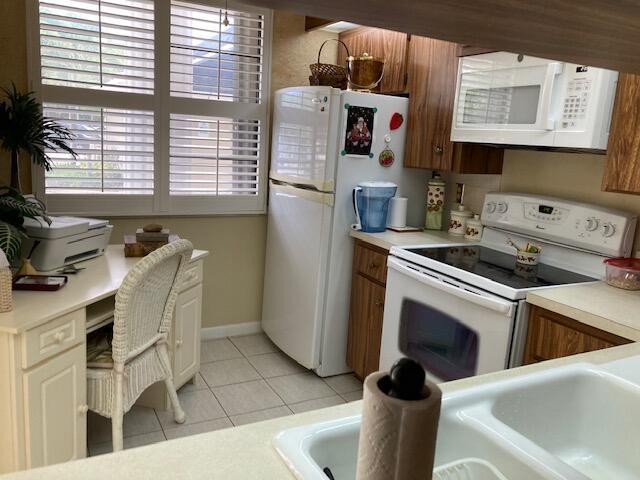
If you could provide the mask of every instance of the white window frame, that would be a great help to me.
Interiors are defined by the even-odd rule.
[[[270,148],[270,95],[273,16],[272,10],[253,6],[232,0],[227,1],[229,10],[238,10],[262,14],[264,20],[263,71],[261,103],[241,103],[170,96],[170,0],[155,0],[155,82],[153,95],[107,91],[41,84],[39,8],[39,0],[26,0],[27,14],[27,40],[29,88],[35,92],[39,102],[45,97],[48,102],[121,109],[146,110],[154,112],[154,195],[92,194],[45,194],[45,173],[42,167],[32,165],[32,177],[33,193],[47,204],[48,212],[56,214],[110,216],[132,216],[149,215],[160,216],[266,214],[267,184]],[[260,143],[258,173],[258,195],[180,196],[169,194],[169,125],[170,113],[219,117],[242,118],[255,118],[260,120]],[[210,5],[217,8],[225,8],[225,0],[180,0],[189,3]]]

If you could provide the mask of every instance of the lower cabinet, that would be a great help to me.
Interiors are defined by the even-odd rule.
[[[201,283],[180,293],[176,301],[173,331],[173,374],[176,387],[182,386],[198,372],[200,367],[200,342],[201,316],[203,295]]]
[[[27,469],[83,458],[86,456],[86,420],[87,408],[85,404],[86,394],[86,347],[83,343],[26,372],[23,376],[24,400],[25,404],[26,462]]]
[[[607,348],[624,344],[632,341],[584,324],[575,320],[536,306],[531,306],[529,317],[527,339],[523,363],[529,364],[551,359]]]
[[[356,241],[354,253],[351,293],[349,327],[347,349],[347,363],[353,370],[356,376],[361,380],[371,373],[378,370],[383,321],[386,275],[381,274],[386,271],[386,258],[388,252],[360,241]]]

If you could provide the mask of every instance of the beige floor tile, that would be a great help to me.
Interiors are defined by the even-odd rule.
[[[178,391],[180,393],[187,393],[192,391],[201,390],[205,390],[209,388],[207,384],[202,377],[200,373],[197,373],[195,377],[195,383],[187,383],[181,387]]]
[[[184,393],[179,394],[180,403],[186,414],[186,424],[196,423],[225,417],[226,415],[224,411],[210,390],[207,389]],[[156,411],[163,429],[175,428],[180,425],[175,423],[173,411],[170,409],[165,411]]]
[[[229,339],[225,338],[207,341],[203,341],[201,344],[201,363],[205,363],[214,361],[225,360],[235,358],[241,358],[242,355]]]
[[[273,344],[264,333],[240,336],[230,337],[231,342],[237,347],[240,352],[246,356],[256,355],[275,352],[279,351],[277,347]]]
[[[356,401],[357,400],[361,400],[363,396],[363,394],[362,389],[358,391],[350,392],[342,394],[341,395],[344,400],[348,402]]]
[[[124,438],[123,447],[126,449],[134,448],[161,442],[166,440],[162,431],[133,436]],[[89,455],[94,456],[112,452],[112,441],[101,443],[89,446]]]
[[[256,380],[261,378],[259,374],[245,358],[238,358],[213,362],[202,364],[200,372],[205,381],[210,387],[214,387]]]
[[[286,416],[292,414],[291,410],[285,406],[281,406],[279,407],[271,408],[259,411],[238,415],[230,417],[233,424],[237,426],[271,419]]]
[[[148,433],[160,431],[161,426],[153,409],[137,406],[133,406],[129,412],[124,416],[123,427],[124,437],[135,436]],[[94,412],[88,412],[87,421],[87,428],[88,444],[97,444],[111,441],[112,437],[111,419],[103,417]]]
[[[232,422],[227,417],[193,424],[180,425],[175,428],[167,428],[164,432],[168,440],[181,437],[188,436],[231,427],[233,426]]]
[[[267,381],[277,394],[288,404],[298,403],[303,401],[331,396],[336,393],[320,378],[312,373],[303,373],[278,377],[267,379]]]
[[[345,403],[345,400],[338,395],[333,395],[333,396],[310,400],[298,403],[293,404],[289,404],[288,407],[295,413],[302,413],[308,411],[320,409],[329,407]]]
[[[346,374],[342,375],[338,375],[324,378],[324,380],[336,393],[340,394],[352,392],[362,390],[363,385],[361,381],[356,378],[354,374]]]
[[[251,356],[247,357],[249,361],[258,372],[265,378],[269,378],[279,376],[306,372],[307,370],[285,354],[278,352],[272,353]]]
[[[212,390],[218,399],[220,403],[229,416],[252,412],[266,409],[272,407],[283,405],[283,401],[278,397],[264,380],[255,381],[212,388]]]

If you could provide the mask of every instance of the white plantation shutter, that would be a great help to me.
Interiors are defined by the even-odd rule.
[[[154,0],[40,0],[40,32],[42,83],[46,84],[145,93],[154,93]]]
[[[52,213],[108,215],[239,213],[263,213],[266,206],[266,162],[268,121],[269,58],[271,11],[228,1],[228,25],[224,26],[225,0],[26,0],[32,21],[29,25],[37,44],[32,45],[31,75],[47,116],[67,127],[74,136],[70,146],[78,153],[77,159],[64,152],[48,152],[55,166],[47,173],[34,168],[34,185]]]

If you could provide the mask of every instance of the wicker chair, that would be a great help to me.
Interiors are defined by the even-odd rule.
[[[177,294],[177,288],[186,266],[190,259],[193,247],[188,240],[178,240],[162,247],[142,259],[126,276],[116,295],[111,354],[112,362],[99,365],[91,364],[87,365],[102,368],[87,368],[87,393],[89,409],[107,418],[111,418],[112,426],[113,450],[118,451],[123,449],[123,417],[143,391],[156,382],[164,380],[173,408],[175,421],[182,424],[185,420],[185,414],[180,405],[173,380],[172,371],[167,349],[167,338],[170,330]]]

